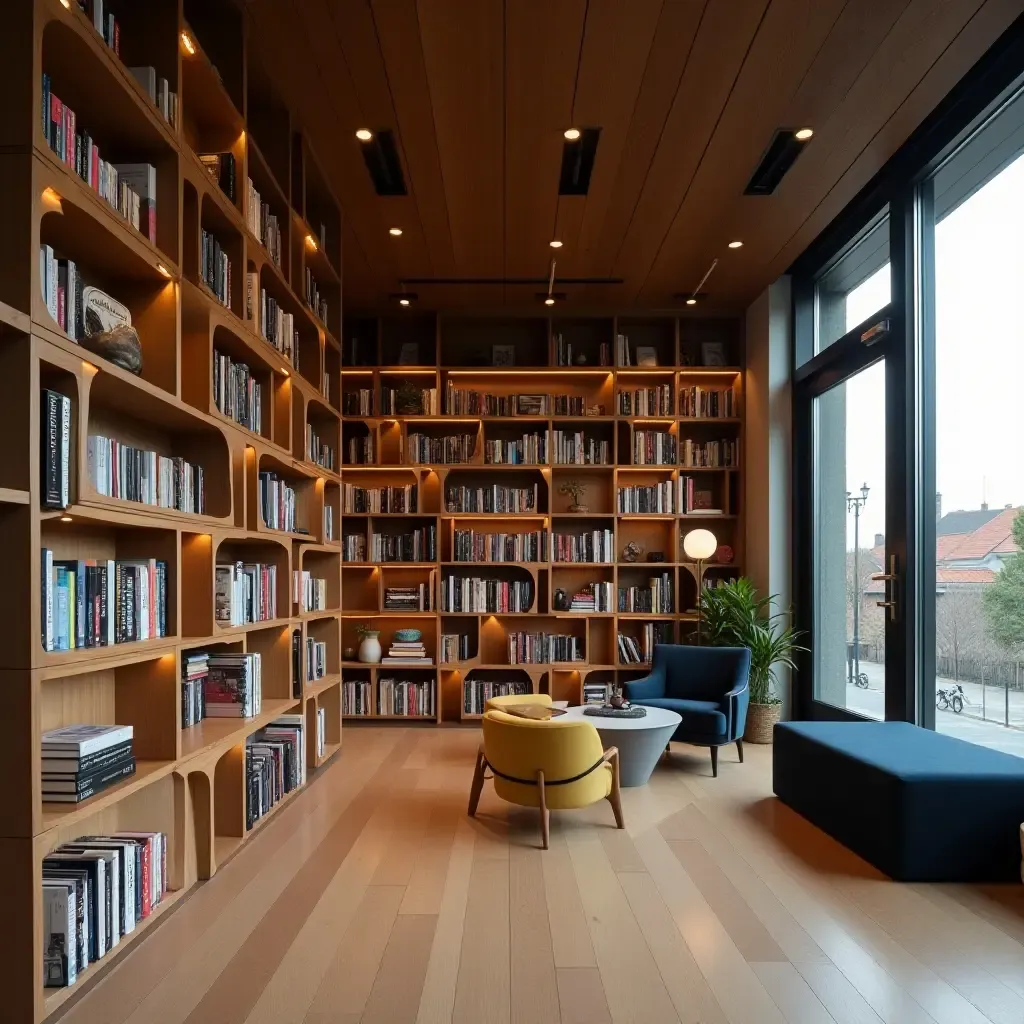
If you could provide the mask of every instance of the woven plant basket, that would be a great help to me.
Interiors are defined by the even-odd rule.
[[[752,703],[748,705],[744,736],[746,742],[761,744],[771,744],[773,740],[773,732],[775,724],[780,720],[782,705],[778,704],[767,705]]]

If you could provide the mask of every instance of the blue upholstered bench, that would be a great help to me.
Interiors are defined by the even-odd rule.
[[[1024,822],[1024,758],[983,748],[955,738],[899,722],[814,722],[781,723],[775,728],[773,762],[774,792],[781,800],[817,826],[895,880],[912,881],[1021,881],[1020,823]]]

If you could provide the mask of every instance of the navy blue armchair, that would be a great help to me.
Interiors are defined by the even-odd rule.
[[[740,763],[743,759],[742,739],[749,700],[750,650],[742,647],[706,647],[661,644],[655,646],[651,671],[647,676],[625,684],[625,694],[632,703],[677,711],[683,718],[672,740],[710,747],[713,775],[718,775],[718,747],[736,742]]]

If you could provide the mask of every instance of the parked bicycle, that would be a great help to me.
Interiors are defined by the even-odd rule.
[[[952,710],[958,714],[963,710],[966,698],[961,684],[955,684],[947,687],[937,688],[936,693],[936,707],[941,710]]]

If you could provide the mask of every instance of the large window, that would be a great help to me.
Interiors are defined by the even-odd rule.
[[[1024,497],[1021,402],[1024,379],[1024,156],[1024,100],[1010,105],[944,165],[929,184],[934,196],[934,309],[936,540],[934,555],[934,680],[924,680],[925,698],[936,700],[935,728],[972,741],[1024,755]]]

